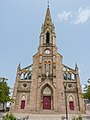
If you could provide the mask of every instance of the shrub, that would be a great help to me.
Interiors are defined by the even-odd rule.
[[[82,117],[80,115],[77,119],[76,117],[76,120],[82,120]]]
[[[16,120],[16,119],[12,113],[7,113],[9,114],[5,114],[7,115],[3,117],[3,120]]]

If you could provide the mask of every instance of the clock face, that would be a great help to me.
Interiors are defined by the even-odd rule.
[[[46,54],[50,54],[50,50],[48,49],[46,50],[45,51]]]

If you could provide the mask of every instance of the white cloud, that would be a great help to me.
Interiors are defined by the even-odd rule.
[[[58,14],[57,16],[57,20],[64,21],[70,20],[68,19],[70,18],[72,14],[71,11],[63,11],[63,12]]]
[[[83,8],[79,8],[76,19],[74,20],[74,24],[83,24],[87,22],[89,19],[90,21],[90,7],[89,7],[82,9]]]
[[[61,21],[59,22],[66,21],[67,21],[71,23],[72,24],[78,25],[79,23],[80,25],[84,24],[90,20],[90,6],[89,6],[85,8],[80,8],[76,11],[72,12],[74,11],[68,11],[64,10],[64,11],[59,13],[57,16],[56,22],[57,21]]]

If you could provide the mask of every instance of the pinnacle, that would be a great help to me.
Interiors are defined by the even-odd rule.
[[[20,70],[20,61],[18,65],[18,70]]]
[[[75,65],[75,68],[78,68],[77,62]]]

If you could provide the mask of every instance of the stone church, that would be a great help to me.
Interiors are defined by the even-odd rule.
[[[47,8],[47,9],[44,23],[42,25],[40,37],[39,45],[37,53],[33,56],[33,63],[30,65],[24,68],[21,68],[19,63],[19,65],[17,71],[15,84],[14,85],[13,98],[13,102],[11,108],[12,111],[24,113],[24,112],[29,113],[47,113],[49,112],[54,113],[52,112],[64,113],[66,112],[66,108],[67,106],[68,113],[77,113],[84,112],[84,104],[82,95],[82,91],[80,81],[78,69],[78,67],[79,66],[75,65],[75,69],[73,69],[67,66],[62,63],[63,57],[59,52],[58,54],[56,43],[56,37],[54,24],[52,22],[49,5]]]

